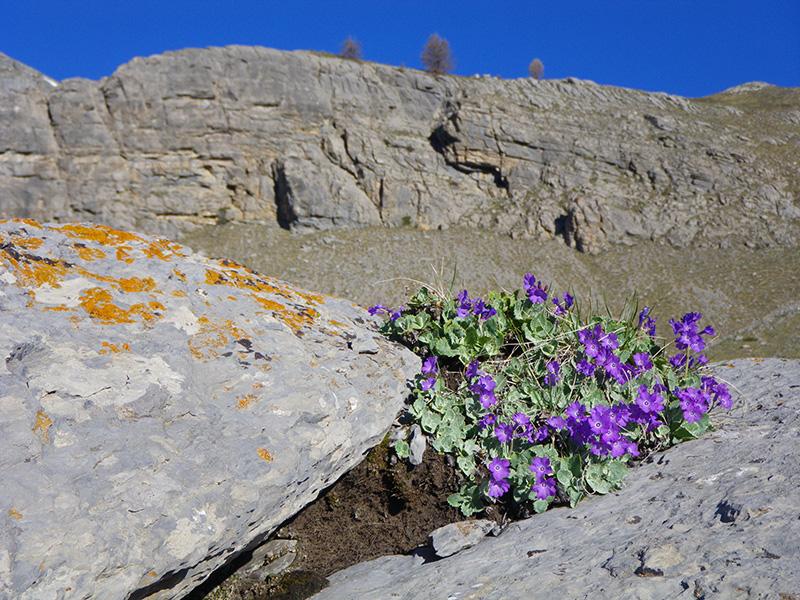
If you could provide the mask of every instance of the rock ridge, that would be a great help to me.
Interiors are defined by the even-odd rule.
[[[800,228],[800,90],[748,85],[703,100],[606,86],[576,79],[546,80],[446,76],[305,52],[285,52],[258,47],[189,49],[133,60],[99,81],[68,79],[57,84],[3,54],[0,58],[0,211],[5,215],[62,221],[87,220],[171,237],[201,225],[232,221],[275,223],[298,231],[371,226],[437,228],[464,226],[535,238],[561,237],[579,250],[597,253],[610,245],[652,239],[675,245],[795,246]]]

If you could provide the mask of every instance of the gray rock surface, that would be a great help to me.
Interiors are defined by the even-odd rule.
[[[714,413],[717,429],[698,440],[676,446],[631,473],[620,492],[587,500],[574,509],[559,508],[511,525],[497,537],[491,537],[452,557],[424,565],[418,556],[386,557],[351,567],[330,577],[331,586],[313,598],[318,600],[359,598],[409,600],[426,597],[432,600],[560,598],[720,599],[749,598],[784,600],[797,599],[800,588],[800,502],[797,491],[800,481],[797,458],[800,454],[800,361],[775,359],[747,360],[715,365],[714,371],[737,388],[736,406],[730,414]]]
[[[133,60],[99,82],[71,78],[53,85],[40,74],[0,53],[0,214],[59,220],[89,220],[171,236],[211,222],[274,222],[299,230],[377,225],[440,228],[460,225],[537,238],[561,237],[582,251],[597,252],[610,245],[652,238],[676,245],[796,245],[800,226],[800,90],[760,85],[743,87],[700,100],[612,87],[575,79],[538,81],[445,76],[305,52],[282,52],[254,46],[177,51]]]
[[[0,528],[0,598],[18,600],[180,598],[226,561],[261,544],[274,529],[360,460],[366,450],[380,441],[405,401],[407,380],[420,368],[416,357],[377,334],[366,311],[343,300],[304,292],[229,261],[207,260],[176,244],[99,226],[38,224],[31,221],[0,221]]]
[[[436,555],[441,558],[445,558],[465,549],[473,546],[482,540],[486,535],[497,527],[495,522],[483,519],[477,519],[451,523],[439,528],[430,534],[430,543]]]
[[[274,539],[260,546],[254,551],[249,562],[236,571],[246,578],[257,579],[263,581],[288,569],[297,557],[297,541],[288,539]]]

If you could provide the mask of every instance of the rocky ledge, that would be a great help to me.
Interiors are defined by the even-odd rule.
[[[407,380],[420,366],[415,356],[376,335],[367,312],[345,301],[298,290],[228,261],[207,260],[172,242],[94,225],[44,225],[31,221],[0,221],[0,458],[0,597],[26,600],[180,598],[226,561],[260,544],[276,527],[316,497],[321,490],[359,462],[364,452],[381,440],[405,400]]]
[[[131,61],[100,81],[72,79],[56,82],[0,53],[0,213],[56,221],[87,220],[171,236],[202,225],[224,222],[267,222],[298,230],[376,226],[435,228],[466,226],[537,238],[561,237],[582,251],[597,252],[610,245],[653,239],[679,246],[704,245],[796,246],[800,230],[800,90],[770,86],[741,88],[700,100],[600,85],[588,81],[481,78],[434,76],[423,72],[305,52],[283,52],[254,46],[183,50]]]
[[[331,586],[313,598],[320,600],[359,598],[404,600],[529,599],[538,593],[554,598],[749,599],[797,600],[800,596],[800,508],[797,492],[800,481],[797,458],[800,453],[800,361],[757,359],[715,365],[716,375],[734,385],[737,393],[735,409],[727,414],[715,413],[716,430],[695,441],[684,443],[656,456],[629,475],[621,492],[584,501],[576,509],[560,508],[511,525],[500,534],[448,558],[425,563],[422,556],[392,556],[353,566],[330,577]]]

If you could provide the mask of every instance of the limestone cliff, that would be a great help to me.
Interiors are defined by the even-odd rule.
[[[596,252],[611,244],[654,238],[676,245],[796,245],[800,228],[800,90],[758,85],[743,86],[710,98],[697,100],[612,87],[572,79],[544,81],[445,76],[303,52],[285,52],[255,47],[229,47],[178,51],[132,61],[98,82],[74,78],[57,83],[0,53],[0,213],[9,216],[92,221],[168,235],[218,221],[276,222],[294,229],[373,226],[478,227],[534,238],[558,236],[582,250]]]

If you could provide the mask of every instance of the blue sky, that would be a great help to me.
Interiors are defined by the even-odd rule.
[[[131,58],[181,48],[233,44],[252,44],[284,49],[311,49],[337,52],[343,39],[350,34],[361,42],[366,60],[418,68],[420,50],[429,34],[435,31],[450,41],[458,74],[488,73],[504,77],[524,77],[529,61],[538,56],[545,64],[545,77],[573,76],[610,84],[700,97],[746,81],[759,80],[786,86],[800,86],[800,0],[635,0],[487,1],[327,0],[323,1],[211,0],[10,0],[3,6],[0,24],[0,50],[57,79],[78,76],[100,79]]]

